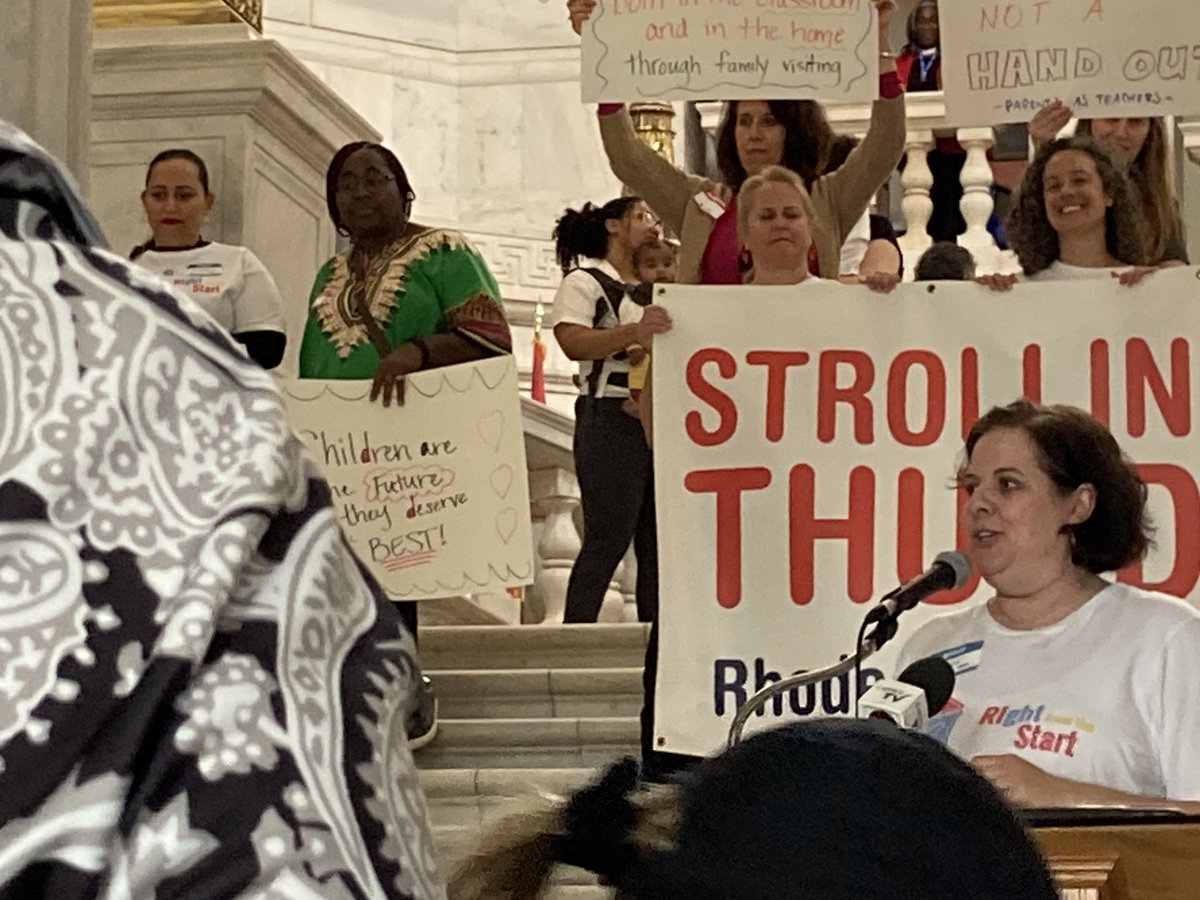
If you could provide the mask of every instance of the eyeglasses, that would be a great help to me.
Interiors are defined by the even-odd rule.
[[[369,190],[375,190],[396,180],[393,176],[373,171],[368,171],[361,180],[353,176],[341,176],[336,183],[337,192],[346,194],[355,192],[361,184]]]

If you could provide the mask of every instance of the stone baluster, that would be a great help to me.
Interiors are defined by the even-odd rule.
[[[617,570],[615,578],[621,598],[621,604],[619,608],[613,608],[610,615],[609,605],[607,596],[605,606],[601,612],[600,621],[638,622],[636,602],[637,562],[636,556],[631,545]]]
[[[967,228],[957,241],[974,255],[978,272],[996,271],[999,264],[999,250],[987,227],[994,209],[994,202],[991,192],[993,173],[986,154],[994,143],[994,134],[991,127],[957,129],[957,138],[968,154],[961,175],[963,194],[960,203],[960,208]]]
[[[906,232],[899,240],[905,263],[905,279],[910,281],[917,260],[932,242],[927,230],[933,208],[930,192],[933,182],[933,177],[927,161],[928,152],[934,147],[934,138],[932,130],[917,130],[908,132],[906,144],[907,160],[901,179],[904,190],[901,206],[906,222]]]
[[[562,468],[533,470],[529,474],[531,505],[534,518],[542,520],[541,534],[536,547],[538,562],[534,587],[527,601],[526,621],[535,624],[552,624],[563,623],[568,580],[581,546],[580,535],[575,523],[575,514],[580,502],[579,488],[574,473]]]

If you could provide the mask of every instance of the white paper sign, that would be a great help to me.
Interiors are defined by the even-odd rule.
[[[1175,0],[958,0],[939,6],[946,116],[956,127],[1028,120],[1044,104],[1056,98],[1070,104],[1079,117],[1157,116],[1200,112],[1200,19],[1188,5]]]
[[[878,44],[876,18],[871,0],[601,0],[583,31],[583,101],[693,100],[806,98],[863,102],[874,101],[878,92]]]
[[[1132,289],[1104,280],[1021,285],[1002,298],[974,284],[902,285],[889,295],[824,282],[785,288],[668,286],[659,300],[675,321],[671,332],[654,340],[655,462],[659,523],[661,634],[655,744],[662,750],[706,755],[722,746],[737,707],[764,684],[799,670],[821,669],[853,651],[859,624],[877,598],[927,567],[938,552],[956,547],[958,501],[952,485],[966,432],[983,411],[1021,396],[1078,405],[1106,421],[1149,485],[1157,548],[1142,566],[1122,573],[1122,579],[1194,600],[1200,575],[1200,442],[1196,438],[1200,399],[1196,336],[1200,333],[1200,282],[1194,269],[1159,272]],[[750,722],[750,732],[796,717],[850,712],[855,694],[850,677],[782,697]],[[926,605],[904,615],[898,638],[863,666],[863,688],[891,671],[896,652],[919,623],[947,607]],[[943,603],[986,596],[976,576],[964,589],[934,598]]]
[[[355,552],[393,598],[414,600],[496,591],[533,582],[533,560],[526,463],[516,368],[511,355],[407,376],[405,406],[388,408],[369,401],[370,381],[296,380],[282,386],[290,421],[328,478],[338,519]]]

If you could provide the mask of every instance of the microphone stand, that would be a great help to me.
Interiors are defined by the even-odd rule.
[[[763,687],[739,707],[731,724],[726,749],[730,749],[740,743],[745,726],[750,716],[757,712],[769,699],[790,689],[809,686],[841,675],[853,669],[875,653],[896,634],[897,626],[896,616],[882,619],[851,656],[843,658],[840,662],[818,670],[799,673]],[[857,684],[853,687],[856,693],[860,689]]]

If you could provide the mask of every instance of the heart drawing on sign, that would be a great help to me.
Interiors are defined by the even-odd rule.
[[[480,435],[486,444],[492,448],[494,452],[499,452],[504,430],[504,416],[500,411],[495,410],[480,419],[477,427]]]
[[[505,499],[511,488],[513,482],[514,472],[512,467],[509,464],[505,463],[499,466],[490,474],[489,479],[492,489],[500,499]]]
[[[516,510],[512,507],[508,507],[497,514],[495,521],[497,532],[504,544],[508,544],[512,539],[515,533],[518,522]]]

